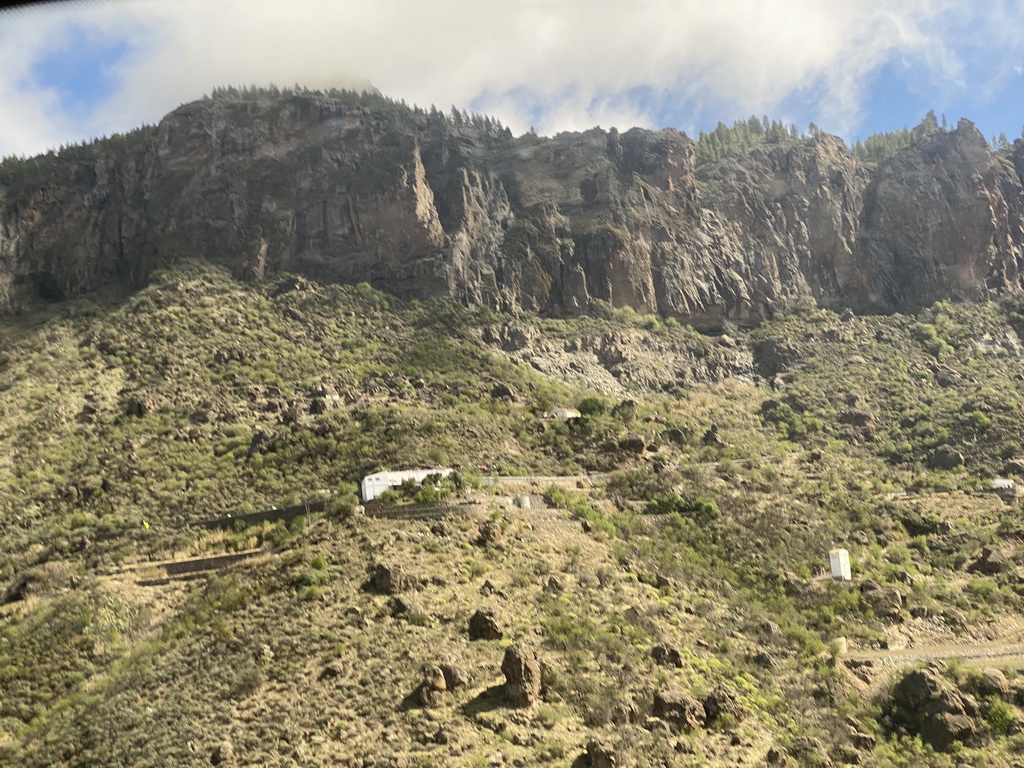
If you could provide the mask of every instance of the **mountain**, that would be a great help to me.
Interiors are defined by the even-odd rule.
[[[761,123],[743,143],[698,145],[672,130],[514,137],[488,118],[412,110],[377,95],[226,92],[176,111],[156,127],[0,167],[4,312],[0,314],[0,766],[342,766],[346,768],[750,766],[1019,766],[1024,748],[1024,540],[1019,492],[1024,476],[1024,305],[1013,269],[1019,184],[1012,151],[991,152],[970,125],[909,131],[903,148],[866,162],[826,135],[802,139]],[[368,473],[449,468],[363,504],[356,493]],[[832,549],[847,550],[850,579],[831,578]]]
[[[248,280],[285,270],[328,281],[363,282],[405,298],[450,297],[470,306],[562,316],[590,312],[601,304],[675,317],[700,327],[720,328],[726,320],[750,326],[805,298],[826,307],[873,311],[911,311],[941,299],[978,299],[1020,291],[1024,211],[1024,146],[994,153],[972,123],[963,119],[953,131],[921,132],[909,146],[880,164],[860,162],[833,136],[766,138],[747,153],[698,165],[694,141],[675,130],[602,130],[516,138],[492,120],[413,109],[371,93],[223,93],[177,108],[157,126],[35,160],[7,160],[0,172],[0,296],[9,310],[33,296],[68,297],[115,280],[140,288],[154,271],[187,256],[215,260]]]

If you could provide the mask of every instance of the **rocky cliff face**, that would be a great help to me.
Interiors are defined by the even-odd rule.
[[[744,156],[697,168],[694,142],[674,130],[587,131],[544,138],[528,135],[515,139],[493,125],[415,111],[372,97],[305,95],[208,99],[180,107],[154,128],[49,157],[0,165],[0,304],[10,311],[30,297],[57,298],[118,280],[140,287],[153,269],[188,256],[223,261],[244,279],[259,280],[274,270],[300,271],[321,280],[365,281],[408,298],[441,296],[501,310],[572,314],[610,305],[680,317],[700,326],[755,322],[803,296],[828,306],[880,311],[916,307],[941,298],[975,298],[1021,290],[1021,247],[1024,240],[1024,147],[1009,155],[992,153],[970,122],[925,137],[878,168],[865,167],[830,135],[762,146]]]

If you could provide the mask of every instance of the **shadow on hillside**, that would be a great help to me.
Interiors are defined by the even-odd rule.
[[[507,708],[509,706],[505,696],[506,685],[500,684],[486,689],[461,707],[463,714],[470,717],[499,709]]]

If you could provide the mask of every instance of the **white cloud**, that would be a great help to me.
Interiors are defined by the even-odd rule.
[[[36,152],[60,142],[157,121],[169,110],[222,84],[344,85],[365,77],[389,95],[426,106],[479,105],[521,132],[533,124],[542,132],[635,122],[650,125],[676,104],[724,116],[775,113],[794,93],[813,94],[818,101],[816,121],[835,131],[856,126],[866,84],[886,62],[903,62],[936,88],[968,86],[957,39],[969,28],[975,36],[974,49],[1017,51],[1019,44],[1012,33],[1024,16],[1019,3],[976,9],[969,0],[722,0],[440,0],[430,4],[417,0],[129,0],[119,3],[64,3],[45,10],[0,14],[0,154]],[[62,36],[71,23],[129,43],[130,51],[114,64],[115,92],[77,123],[61,106],[59,94],[30,86],[33,64],[60,48]]]

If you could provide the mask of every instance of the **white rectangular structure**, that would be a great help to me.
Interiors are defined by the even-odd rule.
[[[426,469],[428,470],[392,471],[383,471],[364,477],[361,485],[362,499],[364,503],[376,498],[384,491],[398,487],[408,479],[420,483],[429,476],[437,474],[443,477],[452,474],[452,469]]]
[[[567,420],[581,417],[580,411],[574,408],[562,407],[556,407],[551,411],[544,414],[544,418],[559,419],[557,420],[567,421]]]
[[[837,580],[846,581],[852,580],[852,575],[849,554],[847,550],[842,548],[833,548],[829,553],[832,577]]]

